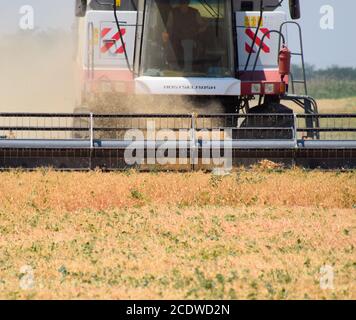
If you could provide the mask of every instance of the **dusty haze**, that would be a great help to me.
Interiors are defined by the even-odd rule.
[[[73,75],[74,59],[74,41],[68,34],[55,31],[49,31],[47,32],[37,32],[23,33],[15,35],[10,35],[3,37],[0,46],[1,51],[0,58],[0,110],[3,112],[72,112],[74,104],[74,79]]]

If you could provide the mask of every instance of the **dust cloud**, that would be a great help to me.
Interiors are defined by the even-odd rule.
[[[95,103],[89,108],[96,113],[123,113],[136,114],[140,113],[147,114],[184,114],[191,113],[204,114],[223,113],[224,110],[221,104],[217,101],[208,99],[193,100],[184,96],[161,96],[147,95],[127,96],[111,94],[100,97],[98,97]]]
[[[75,44],[74,40],[69,33],[51,30],[43,32],[34,31],[26,32],[21,32],[17,34],[6,35],[1,38],[0,49],[0,112],[47,112],[51,113],[60,112],[73,112],[75,101],[74,70],[75,62]]]

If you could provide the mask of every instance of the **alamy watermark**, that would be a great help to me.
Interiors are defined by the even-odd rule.
[[[320,28],[323,30],[334,30],[335,26],[335,15],[334,8],[330,5],[323,5],[320,9],[320,13],[322,16],[320,20]]]
[[[35,21],[34,8],[30,5],[24,5],[19,8],[20,19],[19,22],[19,28],[22,30],[33,30],[35,27]]]
[[[25,265],[20,268],[20,278],[19,285],[22,290],[30,290],[34,289],[35,285],[35,278],[34,271],[32,267],[28,265]]]
[[[153,165],[157,164],[162,165],[181,165],[194,164],[211,165],[224,168],[226,170],[231,170],[232,166],[232,129],[200,130],[192,129],[180,129],[176,130],[168,129],[160,129],[156,130],[155,121],[147,121],[147,128],[144,130],[136,129],[132,129],[125,132],[124,140],[126,144],[124,156],[127,165],[140,165],[144,164]],[[197,162],[199,157],[200,163]]]
[[[22,290],[26,291],[35,289],[36,284],[34,271],[32,267],[28,265],[25,265],[20,268],[19,286]],[[320,275],[319,282],[320,288],[323,290],[334,290],[334,277],[335,275],[333,266],[328,265],[324,265],[320,268],[319,275]],[[62,275],[64,279],[68,272],[63,266],[58,270]]]
[[[320,268],[320,288],[323,290],[333,290],[334,288],[334,269],[332,266],[328,265],[325,265]]]

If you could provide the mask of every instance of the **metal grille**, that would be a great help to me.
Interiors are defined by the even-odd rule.
[[[308,115],[302,114],[304,115],[297,115],[297,124],[298,138],[300,139],[305,138],[309,139],[311,138],[323,140],[333,140],[337,141],[344,140],[353,141],[351,140],[356,140],[356,114],[328,114]]]
[[[139,135],[134,138],[144,152],[145,161],[149,156],[149,149],[153,148],[155,152],[163,146],[167,150],[161,154],[164,158],[171,151],[170,155],[186,158],[186,168],[203,168],[199,164],[214,152],[222,157],[226,156],[225,152],[227,147],[231,152],[233,165],[248,164],[265,158],[290,164],[300,163],[304,166],[312,160],[315,166],[320,165],[327,166],[356,167],[356,114],[322,114],[318,115],[294,114],[222,114],[208,115],[186,114],[166,115],[136,114],[56,114],[0,113],[0,168],[52,166],[58,168],[83,169],[97,167],[112,169],[122,169],[133,166],[126,163],[125,150],[131,147],[132,141],[127,134],[132,130],[139,130]],[[147,168],[147,161],[139,164],[139,168]]]
[[[82,138],[89,135],[90,127],[90,116],[87,114],[52,114],[20,113],[0,113],[0,139],[33,139],[37,140],[46,139],[50,140],[71,139],[75,136],[75,133],[81,133]]]

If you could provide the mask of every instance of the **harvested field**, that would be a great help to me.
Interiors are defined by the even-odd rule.
[[[64,173],[41,170],[29,173],[16,171],[0,173],[0,298],[51,299],[116,298],[163,299],[339,299],[356,298],[356,262],[355,258],[356,224],[356,172],[309,172],[297,169],[283,171],[257,167],[251,171],[239,170],[229,176],[219,177],[204,173],[137,173],[133,171],[122,173]],[[333,289],[322,289],[319,284],[323,276],[320,271],[325,264],[334,270]],[[30,271],[34,281],[28,286],[23,285]]]

